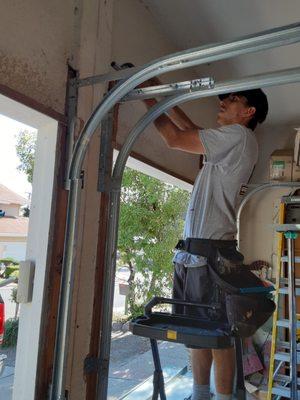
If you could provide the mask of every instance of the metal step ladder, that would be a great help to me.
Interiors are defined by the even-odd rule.
[[[275,300],[277,307],[273,319],[272,345],[271,350],[268,389],[267,400],[278,399],[282,397],[294,400],[300,399],[300,343],[297,343],[297,329],[300,329],[300,321],[297,321],[296,304],[296,297],[300,295],[300,279],[295,279],[295,264],[300,262],[300,257],[295,257],[295,240],[300,233],[300,224],[283,224],[284,216],[284,204],[281,204],[280,215],[279,220],[281,224],[276,227],[277,232],[281,233],[278,246],[278,256],[279,262],[276,275],[276,287]],[[283,296],[288,300],[288,319],[280,319],[278,309]],[[286,240],[287,246],[287,256],[282,257],[284,239]],[[287,267],[288,278],[282,278],[283,267]]]

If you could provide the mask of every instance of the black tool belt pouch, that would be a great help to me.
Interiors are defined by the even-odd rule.
[[[274,302],[265,294],[245,294],[241,293],[241,288],[252,288],[264,286],[262,281],[252,272],[248,269],[243,267],[244,256],[236,249],[236,241],[230,241],[189,238],[178,242],[176,248],[180,250],[184,250],[190,253],[206,257],[208,261],[209,272],[212,279],[219,288],[220,298],[225,298],[226,308],[226,312],[229,324],[231,325],[233,333],[241,337],[247,337],[253,335],[258,328],[271,316],[275,308]]]

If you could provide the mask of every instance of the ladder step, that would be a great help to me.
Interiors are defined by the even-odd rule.
[[[289,328],[289,322],[291,322],[287,319],[281,319],[283,320],[278,320],[277,322],[277,326],[282,327]],[[297,321],[297,329],[300,329],[300,321]]]
[[[290,376],[285,375],[281,374],[276,374],[275,378],[273,379],[277,381],[275,382],[280,382],[289,383],[290,381]],[[298,384],[300,384],[300,378],[298,378],[297,381]]]
[[[288,262],[288,258],[287,256],[283,256],[282,258],[281,256],[281,261],[284,262]],[[300,263],[300,257],[294,257],[295,263]]]
[[[280,284],[283,285],[288,285],[288,278],[280,278]],[[296,286],[300,286],[300,279],[295,279],[295,284]]]
[[[274,356],[275,360],[287,362],[290,362],[290,353],[286,352],[278,352],[274,354]],[[298,352],[297,357],[297,364],[300,364],[300,355]]]
[[[286,287],[282,288],[279,288],[279,292],[280,294],[284,294],[287,295],[288,293],[288,288]],[[296,291],[296,296],[300,296],[300,288],[296,288],[295,293]]]
[[[280,348],[283,349],[290,349],[290,342],[284,341],[278,341],[276,342],[276,346],[279,350]],[[300,351],[300,343],[297,343],[297,351]]]
[[[272,390],[272,394],[273,394],[288,398],[291,398],[290,388],[282,387],[273,387]],[[300,395],[300,390],[298,392],[298,397],[297,395],[298,399]],[[295,400],[297,399],[292,399]]]

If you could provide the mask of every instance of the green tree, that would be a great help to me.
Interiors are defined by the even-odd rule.
[[[128,266],[130,270],[128,303],[130,315],[135,315],[141,312],[142,305],[156,295],[169,295],[171,286],[173,249],[177,241],[182,235],[184,220],[184,215],[187,205],[189,196],[188,192],[164,183],[146,175],[127,168],[124,173],[121,195],[120,218],[118,248],[120,255],[120,261]]]
[[[25,130],[18,133],[16,137],[17,142],[16,145],[16,151],[20,161],[20,165],[16,168],[20,171],[24,172],[27,176],[28,181],[32,184],[33,176],[34,163],[36,144],[36,133]]]

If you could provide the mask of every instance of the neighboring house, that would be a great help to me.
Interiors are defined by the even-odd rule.
[[[28,200],[7,188],[4,185],[0,184],[0,259],[10,257],[19,261],[25,259],[28,228],[28,224],[29,218],[20,216],[20,207],[28,204]]]

